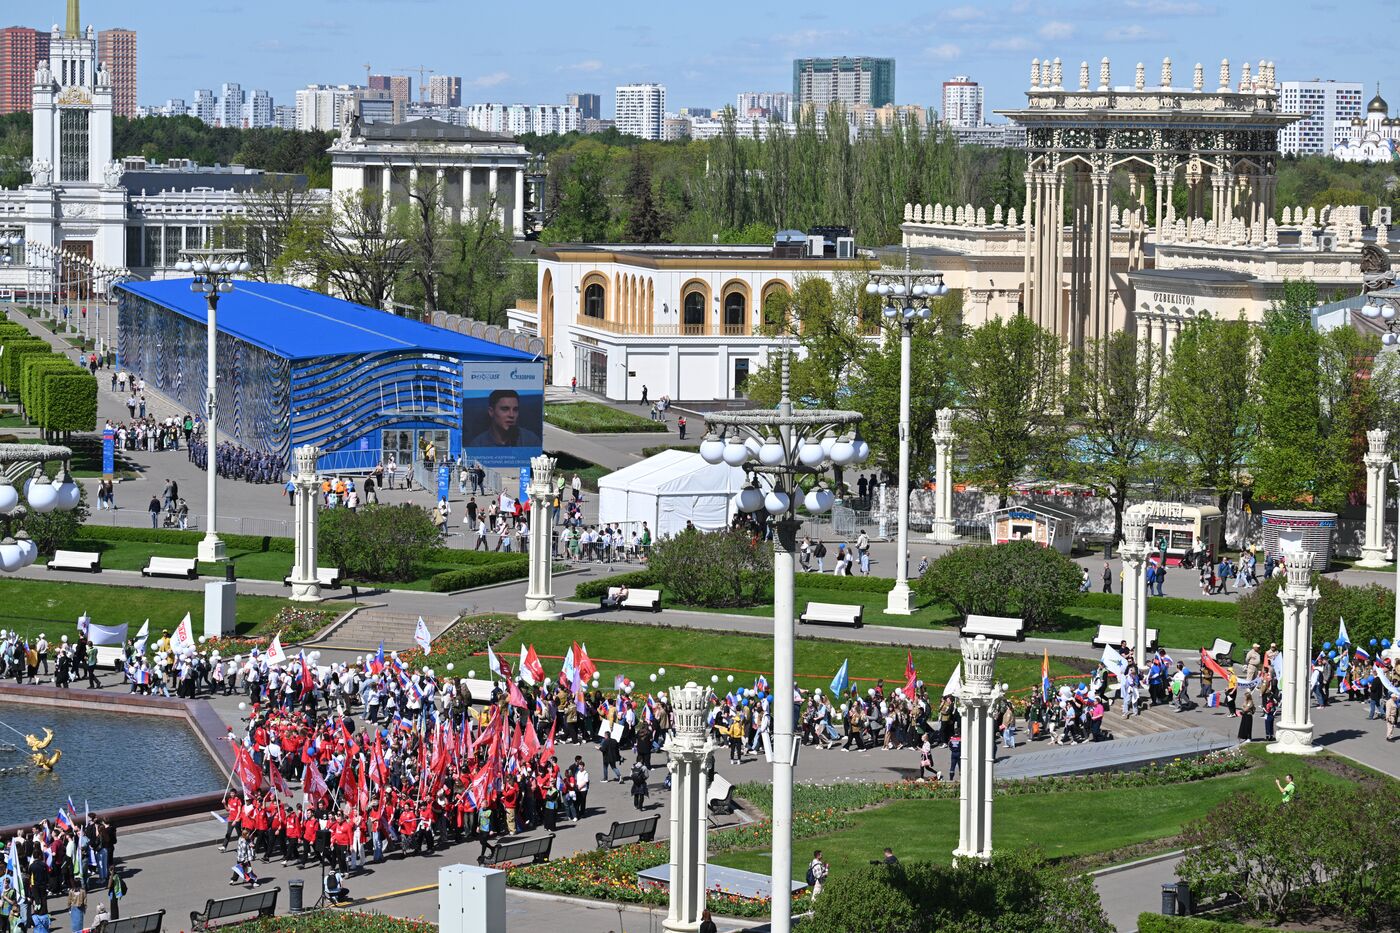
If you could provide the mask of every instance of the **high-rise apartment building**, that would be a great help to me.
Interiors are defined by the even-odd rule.
[[[368,87],[373,90],[389,91],[389,99],[403,106],[412,101],[412,78],[407,75],[369,75]]]
[[[793,95],[786,92],[741,92],[737,96],[736,116],[741,119],[749,119],[753,118],[786,122],[791,121],[793,112]]]
[[[297,130],[297,109],[295,105],[275,105],[274,110],[274,126],[279,129],[288,130]]]
[[[659,140],[663,138],[663,124],[665,116],[666,88],[662,84],[646,83],[617,86],[615,92],[615,125],[619,132],[648,140]]]
[[[249,128],[267,128],[274,126],[274,100],[268,91],[263,89],[254,89],[248,97],[244,112],[244,124]]]
[[[439,75],[434,75],[427,80],[427,101],[435,105],[451,107],[461,107],[461,86],[462,80],[459,76]]]
[[[835,102],[850,107],[859,105],[877,107],[894,103],[895,81],[895,60],[891,58],[851,57],[795,59],[793,65],[793,98],[796,105],[815,105],[823,108]]]
[[[943,82],[942,87],[942,120],[945,125],[960,127],[974,127],[984,125],[984,93],[980,84],[960,75]]]
[[[33,81],[38,62],[49,58],[50,34],[26,27],[16,26],[0,29],[0,114],[31,112]]]
[[[1363,88],[1362,83],[1315,79],[1311,81],[1284,81],[1279,83],[1279,110],[1284,113],[1305,114],[1305,118],[1281,129],[1279,133],[1279,149],[1282,154],[1325,154],[1331,152],[1339,137],[1350,133],[1351,121],[1363,117]]]
[[[223,127],[238,128],[243,126],[244,107],[246,100],[246,94],[239,83],[224,83],[221,88],[215,120],[217,125]]]
[[[465,126],[494,133],[549,135],[562,134],[580,129],[581,123],[579,108],[567,105],[538,105],[482,103],[466,106]]]
[[[327,131],[340,129],[342,118],[354,114],[357,103],[357,93],[367,89],[350,85],[311,85],[296,92],[296,128],[303,131]]]
[[[214,125],[217,119],[218,101],[212,90],[208,89],[196,89],[194,101],[190,109],[190,114],[208,125]]]
[[[113,115],[131,118],[136,116],[138,95],[137,64],[137,33],[133,30],[121,28],[112,28],[97,32],[97,44],[99,61],[103,62],[109,74],[113,90]]]
[[[601,99],[599,94],[584,92],[575,92],[567,95],[566,102],[569,107],[577,108],[581,119],[601,119]]]

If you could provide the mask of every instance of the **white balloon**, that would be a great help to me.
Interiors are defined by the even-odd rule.
[[[657,675],[653,673],[653,674],[649,675],[649,680],[653,683],[657,681]]]
[[[712,683],[718,683],[719,681],[719,676],[717,675],[712,675],[711,680]]]
[[[245,710],[246,708],[246,703],[242,702],[239,702],[238,707],[239,710]]]
[[[470,669],[467,673],[468,678],[475,679],[476,673],[474,669]]]
[[[455,663],[449,661],[446,666],[447,670],[451,671],[455,669]]]
[[[658,668],[658,674],[662,676],[666,675],[666,670],[664,666]]]
[[[732,674],[727,676],[727,681],[728,683],[732,683],[734,682],[734,678]]]

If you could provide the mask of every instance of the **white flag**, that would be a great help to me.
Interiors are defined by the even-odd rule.
[[[1105,647],[1101,661],[1104,666],[1116,676],[1120,678],[1124,676],[1127,666],[1126,661],[1115,646],[1109,645]]]
[[[266,651],[265,656],[266,661],[271,665],[283,664],[287,661],[287,657],[280,642],[280,631],[274,638]]]
[[[196,649],[197,643],[193,633],[193,629],[191,615],[187,612],[184,618],[176,628],[170,640],[173,653],[179,655]]]
[[[961,667],[960,662],[956,667],[949,681],[945,687],[942,695],[945,697],[950,696],[959,696],[962,688],[961,675]]]
[[[134,649],[137,654],[144,654],[149,634],[149,619],[146,619],[141,628],[136,635],[134,642]]]
[[[418,646],[423,650],[425,654],[429,654],[432,637],[425,620],[420,616],[417,621],[415,632],[414,639]]]

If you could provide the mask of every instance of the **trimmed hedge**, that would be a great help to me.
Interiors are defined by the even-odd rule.
[[[443,548],[436,548],[428,552],[424,562],[432,564],[454,564],[466,566],[479,566],[518,561],[522,555],[512,552],[479,551]]]
[[[1154,597],[1149,600],[1149,610],[1171,614],[1214,618],[1233,619],[1238,617],[1237,603],[1174,597]],[[1122,606],[1122,594],[1090,593],[1078,595],[1069,605],[1087,608],[1108,608],[1120,610]]]
[[[1265,928],[1260,926],[1208,920],[1203,918],[1165,916],[1158,914],[1145,912],[1138,916],[1138,933],[1247,933],[1258,933]]]
[[[78,540],[118,540],[168,544],[195,545],[204,538],[204,532],[187,530],[105,526],[88,526],[79,529],[77,536]],[[294,540],[288,538],[220,533],[220,537],[229,548],[248,551],[294,553]]]
[[[796,589],[877,593],[886,594],[892,590],[895,582],[893,578],[852,576],[837,576],[830,574],[803,573],[799,571],[796,575]]]
[[[433,592],[449,592],[467,589],[528,577],[529,567],[528,555],[510,555],[516,559],[508,563],[503,561],[439,573],[430,578],[429,585]]]
[[[0,355],[0,367],[3,371],[3,377],[6,388],[13,393],[19,394],[22,388],[22,364],[25,357],[38,354],[45,355],[52,353],[51,348],[47,342],[36,338],[29,338],[3,342],[3,355]]]
[[[609,588],[624,585],[630,588],[654,588],[656,581],[655,576],[649,568],[599,578],[581,583],[575,588],[574,597],[582,599],[591,599],[603,597]]]
[[[78,367],[74,366],[69,370],[47,374],[43,379],[37,419],[40,426],[50,432],[69,432],[92,431],[97,425],[97,382],[94,376]]]

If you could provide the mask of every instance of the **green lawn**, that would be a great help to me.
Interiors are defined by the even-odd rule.
[[[858,591],[837,591],[803,586],[804,574],[796,575],[796,611],[800,615],[810,601],[865,606],[864,619],[865,624],[916,628],[950,626],[960,621],[960,617],[948,605],[926,600],[920,603],[912,615],[894,615],[885,613],[888,598],[887,594]],[[772,606],[751,607],[728,610],[710,610],[699,607],[679,607],[699,611],[726,611],[745,615],[772,616]]]
[[[575,433],[664,432],[668,430],[666,425],[639,414],[622,411],[600,403],[586,402],[554,403],[544,405],[544,419],[559,428]],[[638,406],[639,411],[646,411],[644,407]]]
[[[1209,809],[1237,791],[1247,790],[1273,800],[1279,797],[1273,781],[1291,771],[1301,786],[1311,782],[1342,783],[1345,779],[1313,765],[1309,759],[1292,756],[1271,756],[1258,744],[1247,749],[1260,763],[1249,770],[1193,782],[1145,788],[1117,788],[999,797],[994,805],[993,836],[995,848],[1018,848],[1035,845],[1051,857],[1083,856],[1177,835],[1185,823],[1204,815]],[[958,800],[899,800],[851,815],[857,824],[827,836],[805,839],[793,860],[794,879],[804,878],[811,849],[821,849],[835,876],[881,857],[884,846],[891,846],[901,860],[949,861],[958,841]],[[765,850],[712,856],[712,863],[767,874],[771,856]]]
[[[700,683],[717,674],[723,687],[733,675],[733,686],[750,686],[758,672],[772,677],[772,640],[765,637],[573,619],[566,622],[523,622],[497,646],[498,653],[518,656],[520,644],[534,644],[538,655],[562,658],[573,641],[584,643],[600,671],[600,684],[610,686],[617,674],[626,676],[642,687],[650,687],[649,675],[664,666],[668,672],[656,681],[661,686],[679,685],[690,679]],[[827,687],[844,659],[849,659],[850,680],[884,678],[889,683],[903,684],[907,649],[896,646],[880,646],[801,637],[796,641],[794,666],[799,687]],[[944,684],[961,658],[956,651],[915,648],[912,655],[921,679],[930,684]],[[1006,655],[998,659],[997,676],[1018,685],[1039,681],[1041,659]],[[442,663],[452,659],[459,668],[485,670],[485,657],[443,655]],[[1051,658],[1051,676],[1079,673],[1070,664]],[[545,669],[553,676],[560,666],[558,660],[544,660]]]
[[[1210,646],[1219,637],[1240,644],[1238,619],[1154,611],[1149,598],[1146,626],[1158,629],[1158,644],[1180,647]],[[1120,625],[1122,621],[1121,609],[1073,606],[1062,611],[1060,625],[1042,634],[1046,637],[1085,642],[1091,641],[1100,624]]]
[[[188,611],[191,615],[197,632],[202,630],[204,595],[203,591],[163,590],[149,588],[0,578],[0,627],[32,637],[44,631],[52,640],[75,630],[77,618],[86,611],[95,623],[116,625],[127,621],[133,634],[148,617],[151,621],[153,633],[176,626]],[[275,597],[239,595],[237,599],[238,635],[266,634],[265,627],[283,606],[305,606]],[[349,604],[334,603],[329,608],[350,608]]]

